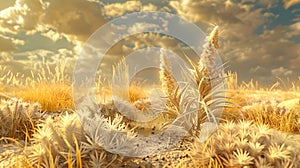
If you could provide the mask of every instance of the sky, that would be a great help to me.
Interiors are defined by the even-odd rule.
[[[168,12],[179,16],[198,26],[207,34],[213,29],[214,25],[218,25],[222,31],[220,35],[220,44],[219,55],[228,68],[227,69],[238,73],[240,81],[256,80],[263,85],[270,85],[278,78],[295,80],[300,74],[300,0],[223,0],[180,0],[176,1],[154,0],[127,1],[122,0],[6,0],[0,0],[0,65],[9,67],[14,72],[28,73],[33,69],[37,69],[44,62],[54,63],[61,60],[66,60],[70,73],[83,45],[96,30],[109,21],[129,13],[144,11],[153,11]],[[177,49],[178,45],[171,38],[158,36],[157,34],[141,34],[128,40],[133,43],[135,47],[124,47],[122,41],[114,46],[109,53],[114,56],[132,52],[135,48],[140,48],[153,41],[158,41],[161,47]],[[140,24],[133,28],[142,28],[149,25]]]

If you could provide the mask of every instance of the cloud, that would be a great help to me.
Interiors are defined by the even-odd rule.
[[[299,64],[300,62],[300,45],[299,43],[296,47],[298,48],[294,50],[296,50],[295,58],[294,56],[293,58],[289,60],[290,62],[291,68],[296,70],[297,74],[296,75],[300,76]]]
[[[258,65],[257,66],[250,68],[249,73],[255,74],[265,72],[266,70],[266,69]]]
[[[13,60],[13,59],[10,52],[1,52],[0,50],[0,65],[4,62],[10,61]]]
[[[183,0],[179,1],[170,1],[170,6],[171,6],[176,10],[179,15],[186,18],[191,21],[196,22],[202,21],[201,22],[215,23],[219,24],[220,23],[240,23],[244,21],[246,19],[242,16],[249,16],[244,14],[250,14],[249,11],[252,6],[253,5],[246,5],[242,4],[234,3],[233,2],[226,6],[226,1],[209,0],[207,1],[184,0]]]
[[[270,28],[270,24],[274,19],[278,19],[279,14],[269,9],[278,7],[282,2],[278,0],[271,1],[267,0],[242,0],[238,2],[231,0],[222,1],[216,0],[203,0],[153,1],[149,0],[141,1],[109,1],[87,0],[17,0],[13,3],[6,2],[0,8],[0,51],[2,55],[11,56],[15,56],[15,51],[22,52],[28,50],[33,50],[37,52],[24,52],[23,56],[32,54],[32,59],[36,60],[40,59],[38,48],[44,50],[40,54],[47,53],[47,57],[52,57],[55,59],[60,59],[62,55],[73,56],[78,53],[84,43],[95,31],[109,20],[127,13],[138,11],[166,11],[177,14],[193,22],[198,25],[208,34],[214,25],[219,25],[222,30],[220,55],[224,61],[229,61],[230,69],[237,71],[240,75],[241,80],[247,80],[253,77],[267,82],[271,81],[272,75],[277,74],[292,76],[299,75],[300,69],[298,62],[300,62],[300,43],[298,38],[300,34],[300,29],[299,20],[295,17],[292,24],[288,25],[276,25]],[[108,53],[109,55],[118,56],[125,55],[135,50],[148,46],[159,46],[180,52],[179,50],[184,48],[180,47],[174,39],[166,36],[160,36],[154,33],[141,34],[125,39],[114,45]],[[143,23],[138,23],[127,29],[131,32],[144,29],[156,25],[147,25]],[[299,3],[299,0],[283,0],[284,8],[289,8]],[[53,51],[60,49],[59,53]],[[289,73],[281,72],[285,70]]]
[[[294,30],[298,30],[296,31],[300,32],[300,22],[298,22],[293,24],[292,23],[291,28],[293,28]]]
[[[21,30],[29,30],[33,29],[40,20],[44,13],[44,9],[43,11],[44,6],[43,2],[38,0],[16,0],[14,6],[9,7],[5,9],[0,12],[0,26],[3,27],[2,32],[4,32],[15,33]]]
[[[152,29],[160,27],[156,24],[152,24],[143,22],[139,22],[137,23],[136,23],[130,27],[128,29],[128,33],[133,33],[147,30],[148,29]]]
[[[104,7],[103,11],[106,16],[113,17],[121,16],[125,13],[127,12],[138,11],[141,9],[142,3],[139,1],[127,1],[123,3],[113,3],[104,5]]]
[[[0,11],[14,5],[14,1],[10,0],[5,0],[7,1],[1,1]]]
[[[158,11],[158,7],[150,3],[146,5],[144,5],[142,6],[141,11]]]
[[[285,9],[286,9],[290,7],[300,3],[300,0],[283,0]]]
[[[263,83],[268,83],[276,80],[271,76],[276,72],[278,72],[277,68],[283,66],[292,68],[285,75],[295,76],[296,72],[300,71],[299,67],[293,66],[292,60],[298,60],[300,44],[290,40],[299,34],[299,23],[295,23],[291,25],[279,25],[272,29],[268,29],[267,26],[270,22],[270,19],[275,19],[277,15],[266,9],[275,7],[279,5],[279,1],[269,1],[263,0],[258,2],[254,8],[253,2],[247,1],[240,3],[233,1],[226,1],[208,0],[204,1],[190,0],[183,0],[181,1],[171,1],[170,4],[179,15],[199,25],[212,24],[216,24],[220,26],[223,31],[221,35],[221,48],[219,52],[224,61],[229,61],[229,68],[243,75],[240,76],[241,80],[248,80],[252,78],[261,78]],[[202,26],[205,32],[209,33],[212,26]],[[260,29],[261,33],[256,30]]]
[[[0,36],[0,55],[1,53],[1,52],[5,52],[12,51],[16,50],[16,48],[14,44],[11,39],[5,38]]]
[[[150,1],[151,3],[145,1],[126,1],[122,3],[117,2],[113,3],[111,3],[103,4],[103,10],[102,10],[104,15],[113,18],[118,17],[130,12],[150,11],[158,11],[159,9],[163,11],[168,9],[169,8],[165,6],[160,8],[156,5],[152,4],[153,3],[155,3],[155,1]],[[162,1],[160,1],[160,3],[165,3]]]
[[[273,69],[271,70],[272,74],[272,75],[277,76],[287,76],[293,73],[294,72],[288,69],[283,67],[278,67],[280,68]]]
[[[9,7],[1,11],[0,12],[0,24],[1,28],[0,32],[14,34],[16,34],[23,30],[29,33],[38,32],[38,27],[51,27],[61,33],[67,34],[74,39],[84,41],[97,29],[106,22],[100,8],[100,4],[95,2],[86,1],[78,0],[54,0],[50,1],[34,0],[16,0],[14,6]],[[51,32],[53,36],[55,34],[49,30],[47,37]],[[53,37],[53,41],[54,39],[60,37]]]
[[[52,0],[47,9],[47,13],[43,19],[44,24],[46,24],[51,27],[55,28],[58,32],[66,34],[71,36],[75,39],[79,40],[84,41],[97,29],[102,25],[107,22],[104,18],[101,12],[99,3],[79,0]]]
[[[48,29],[50,30],[46,30],[46,31],[41,33],[41,35],[50,39],[55,42],[62,39],[63,38],[63,34],[62,33],[58,33],[58,32],[52,29]]]
[[[260,0],[255,2],[262,7],[264,7],[268,9],[272,8],[276,6],[277,6],[280,1],[281,0],[271,0],[273,1],[267,0]]]

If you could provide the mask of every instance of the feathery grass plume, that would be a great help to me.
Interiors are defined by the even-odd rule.
[[[199,104],[200,110],[198,113],[198,119],[195,124],[195,130],[199,132],[201,128],[201,124],[206,120],[210,121],[217,121],[221,117],[222,109],[219,107],[227,106],[231,103],[225,101],[225,85],[224,81],[225,81],[224,73],[222,69],[222,64],[218,68],[216,61],[216,56],[218,47],[219,49],[219,44],[218,40],[219,36],[219,28],[217,25],[206,39],[206,43],[203,46],[203,50],[199,62],[196,64],[187,57],[187,61],[188,60],[192,68],[191,72],[193,73],[195,79],[198,86],[199,96]]]
[[[242,166],[258,167],[266,165],[278,167],[282,167],[286,165],[290,165],[295,166],[299,165],[300,149],[300,145],[299,136],[295,135],[290,135],[276,130],[270,129],[265,125],[256,125],[249,121],[242,121],[242,120],[236,123],[232,122],[222,123],[217,131],[204,143],[200,143],[196,142],[192,151],[192,155],[197,164],[206,167],[210,164],[210,161],[204,158],[216,161],[220,166],[231,167],[244,167]],[[203,158],[202,162],[199,158]]]
[[[165,49],[161,49],[160,52],[160,73],[159,71],[160,80],[162,84],[162,88],[164,92],[167,97],[174,97],[174,89],[176,89],[178,87],[176,81],[173,76],[172,73],[172,69],[171,64],[168,58],[167,57]]]
[[[181,96],[182,95],[184,91],[180,90],[180,89],[172,73],[172,69],[171,64],[166,54],[165,48],[164,50],[163,47],[160,51],[160,68],[159,75],[162,87],[162,89],[168,100],[167,99],[166,113],[170,115],[171,117],[175,117],[179,115],[180,108],[180,104]]]
[[[55,138],[51,137],[53,136],[53,130],[51,130],[51,126],[52,128],[54,123],[53,123],[52,119],[48,118],[45,122],[45,125],[38,127],[37,132],[36,130],[37,133],[33,135],[33,138],[32,145],[28,147],[27,148],[24,152],[28,157],[28,159],[32,165],[47,167],[45,166],[53,165],[55,158],[59,158],[59,152],[57,148],[57,146],[60,150],[61,148],[58,143],[56,147],[55,140],[56,142]]]
[[[205,69],[207,70],[211,70],[216,67],[216,62],[215,57],[216,51],[219,47],[219,40],[218,42],[219,34],[219,26],[215,26],[211,33],[210,34],[206,39],[206,43],[203,46],[203,52],[202,52],[200,60],[198,64],[198,69],[200,72]]]
[[[203,46],[203,51],[202,51],[200,59],[197,65],[192,65],[194,68],[194,74],[197,83],[200,96],[200,102],[202,101],[203,103],[208,105],[209,107],[217,102],[219,103],[217,104],[224,104],[221,106],[224,106],[226,102],[221,99],[225,98],[225,90],[224,86],[225,76],[222,67],[222,65],[217,66],[216,59],[217,50],[219,47],[219,40],[218,42],[219,35],[219,31],[220,31],[218,26],[216,26],[212,31],[208,37],[206,38],[206,42]],[[220,99],[219,99],[215,97],[220,97]]]
[[[197,66],[195,70],[196,70],[195,76],[199,87],[199,91],[201,99],[205,99],[203,98],[210,93],[212,88],[211,83],[211,78],[214,78],[219,77],[220,70],[217,70],[215,57],[216,51],[219,47],[218,38],[219,32],[219,28],[217,25],[206,39],[206,43],[203,46],[203,51],[202,51],[200,59]]]
[[[208,38],[214,46],[214,48],[218,49],[219,47],[219,33],[220,29],[219,31],[219,26],[215,26],[211,33],[210,34]]]

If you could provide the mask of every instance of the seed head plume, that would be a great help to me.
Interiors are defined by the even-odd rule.
[[[210,34],[208,38],[208,42],[209,41],[213,44],[216,49],[220,48],[219,47],[219,38],[218,40],[219,36],[218,38],[219,34],[219,26],[215,26],[215,27]]]
[[[159,74],[160,76],[160,80],[162,84],[162,89],[168,100],[167,101],[167,106],[166,106],[168,113],[169,116],[175,117],[179,115],[181,91],[179,88],[178,84],[177,84],[175,79],[172,74],[172,68],[169,59],[167,58],[165,49],[161,49],[160,52],[161,52],[160,57],[160,70]]]
[[[177,86],[176,82],[172,74],[172,70],[170,62],[166,55],[166,53],[164,49],[161,49],[160,52],[161,52],[160,57],[160,70],[159,74],[160,76],[160,80],[162,83],[162,88],[167,97],[172,97],[174,92],[174,90]]]
[[[220,27],[216,26],[215,27],[210,34],[206,39],[206,42],[203,46],[203,51],[201,55],[201,57],[197,66],[195,70],[196,70],[196,80],[199,86],[199,91],[202,100],[209,95],[210,92],[212,88],[211,83],[211,78],[215,78],[219,73],[220,72],[215,72],[215,69],[219,69],[216,66],[216,62],[215,57],[216,51],[219,47],[218,38],[219,32],[219,28]]]
[[[206,42],[203,47],[203,51],[201,55],[201,58],[199,62],[199,71],[203,71],[203,69],[207,69],[210,70],[215,67],[216,63],[215,61],[215,57],[216,49],[220,48],[219,47],[219,39],[218,41],[219,35],[219,26],[215,26],[215,27],[210,34],[206,39]],[[207,68],[203,67],[206,66]]]

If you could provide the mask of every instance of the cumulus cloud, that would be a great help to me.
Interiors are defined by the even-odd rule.
[[[279,18],[279,14],[271,10],[267,10],[283,4],[278,0],[271,1],[267,0],[254,1],[256,0],[244,0],[238,1],[228,0],[224,1],[214,0],[198,1],[200,0],[154,1],[149,0],[143,1],[109,1],[87,0],[17,0],[13,3],[4,2],[0,9],[0,52],[1,56],[13,55],[21,47],[21,51],[32,50],[37,51],[24,52],[23,55],[31,55],[31,59],[37,60],[43,57],[37,53],[46,54],[47,57],[52,57],[56,59],[60,59],[62,55],[76,55],[80,50],[85,41],[101,26],[111,19],[131,12],[140,11],[165,11],[175,13],[197,24],[208,34],[214,25],[219,25],[222,30],[220,55],[224,61],[229,61],[230,69],[237,71],[240,75],[241,80],[247,80],[251,78],[261,79],[267,81],[271,81],[272,75],[294,76],[299,74],[300,70],[299,66],[300,58],[300,43],[298,38],[294,38],[300,36],[300,26],[299,19],[295,18],[291,24],[287,25],[276,25],[272,27],[269,26],[272,20]],[[176,52],[183,48],[178,46],[178,41],[166,36],[161,36],[155,33],[141,34],[121,40],[121,41],[113,46],[107,54],[117,56],[125,55],[135,50],[148,46],[158,46],[170,49]],[[135,32],[156,25],[148,25],[144,23],[138,23],[128,28],[128,32]],[[27,47],[33,45],[40,46],[43,41],[34,38],[38,37],[52,41],[49,46],[43,46],[43,50],[39,51],[33,47]],[[299,0],[284,0],[283,2],[285,9],[291,9],[300,2]],[[55,45],[64,45],[62,41],[72,44],[73,50],[64,46],[58,47],[52,47]],[[52,51],[51,48],[60,49],[59,53]]]
[[[298,26],[299,22],[292,25],[279,25],[272,29],[268,29],[267,25],[271,19],[275,19],[279,16],[269,11],[263,10],[263,8],[272,8],[279,4],[279,1],[265,1],[267,0],[258,1],[258,4],[254,7],[254,1],[245,0],[241,3],[237,3],[233,1],[225,1],[209,0],[205,1],[187,0],[182,0],[180,1],[171,1],[170,4],[180,16],[184,17],[193,22],[202,24],[202,22],[210,24],[217,24],[223,29],[223,33],[221,35],[221,42],[222,46],[220,52],[221,57],[226,61],[229,61],[230,68],[242,75],[240,76],[242,80],[248,80],[252,78],[260,78],[267,82],[274,81],[275,78],[271,79],[275,69],[283,65],[293,68],[284,75],[296,75],[296,71],[300,72],[300,68],[293,66],[290,61],[293,59],[298,61],[300,44],[289,39],[299,34]],[[206,33],[210,31],[205,28]],[[261,28],[261,32],[256,31]]]
[[[118,2],[102,3],[103,7],[103,9],[102,11],[104,15],[113,18],[118,17],[123,15],[127,13],[133,12],[148,11],[159,11],[159,10],[163,11],[167,11],[170,9],[166,6],[160,7],[157,5],[164,3],[164,1],[158,1],[155,3],[159,2],[158,4],[154,5],[155,1],[149,1],[153,3],[150,3],[146,1],[126,1],[124,2]]]
[[[17,33],[17,31],[24,30],[29,30],[33,29],[40,20],[44,13],[44,5],[45,5],[42,1],[38,0],[16,0],[14,6],[9,7],[5,9],[0,12],[0,26],[4,28],[2,31],[12,33]]]
[[[0,65],[5,62],[13,60],[12,56],[11,56],[10,52],[1,52],[0,50]]]
[[[137,23],[136,23],[130,27],[128,29],[128,33],[133,33],[147,30],[148,29],[158,28],[159,26],[155,24],[152,24],[143,22],[139,22]]]
[[[47,12],[43,20],[44,23],[51,27],[53,27],[58,30],[56,31],[70,35],[79,40],[84,41],[97,29],[106,22],[101,12],[100,8],[99,3],[87,1],[77,0],[63,0],[65,1],[57,0],[52,0],[47,8]]]
[[[125,13],[127,12],[138,11],[140,8],[141,10],[142,3],[139,1],[127,1],[123,3],[113,3],[104,5],[104,9],[103,10],[105,15],[107,16],[114,17],[121,16]]]
[[[293,73],[294,72],[288,69],[283,67],[278,67],[280,68],[273,69],[271,70],[272,74],[272,75],[277,76],[287,76]]]
[[[284,6],[286,9],[290,7],[300,3],[300,0],[283,0],[284,4]]]
[[[257,15],[257,11],[252,11],[255,13],[249,12],[252,6],[253,5],[247,5],[239,3],[230,3],[230,5],[224,1],[213,0],[205,1],[186,0],[182,0],[180,1],[170,1],[170,5],[177,11],[180,16],[184,17],[191,21],[195,22],[202,21],[202,22],[215,23],[217,24],[222,23],[232,24],[239,23],[246,21],[251,17],[254,15],[258,16]]]
[[[299,32],[300,32],[300,22],[298,22],[296,23],[291,25],[292,28]]]
[[[103,16],[100,8],[100,4],[95,2],[78,0],[53,0],[49,1],[45,0],[16,0],[14,5],[0,11],[0,24],[1,28],[0,32],[14,34],[16,34],[21,31],[25,31],[30,34],[30,33],[38,32],[39,27],[47,26],[56,29],[59,33],[63,33],[71,36],[75,39],[83,41],[87,39],[94,31],[106,22]],[[49,31],[48,34],[51,33],[56,36],[58,35],[53,32]],[[54,39],[59,37],[53,37]]]
[[[264,70],[264,68],[258,65],[254,67],[251,67],[249,71],[249,72],[254,74],[263,70]]]
[[[297,52],[296,53],[294,57],[290,60],[289,59],[291,67],[291,68],[296,70],[297,74],[296,75],[300,76],[299,66],[300,60],[300,45],[298,44]]]
[[[8,1],[3,1],[1,2],[0,11],[14,5],[14,1],[6,0]]]
[[[258,1],[254,1],[257,3],[261,6],[267,8],[268,9],[273,7],[277,5],[279,5],[277,4],[281,1],[279,0],[271,0],[273,1],[267,0],[260,0]]]
[[[4,35],[0,33],[0,52],[9,51],[13,51],[17,49],[19,45],[20,46],[21,46],[25,44],[25,41],[20,39],[7,36]]]
[[[44,36],[47,37],[55,42],[59,40],[60,39],[62,39],[62,35],[52,30],[50,30],[44,33],[40,33]]]
[[[4,38],[0,36],[0,53],[6,51],[4,52],[11,51],[12,51],[16,49],[12,41],[6,38]]]

